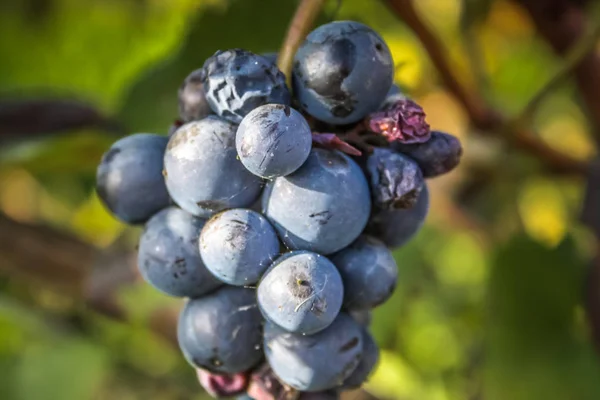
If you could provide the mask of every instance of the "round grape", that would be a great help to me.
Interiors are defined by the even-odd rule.
[[[260,105],[271,103],[290,105],[291,96],[285,82],[285,76],[271,60],[242,49],[235,49],[224,51],[218,51],[203,64],[203,82],[205,94],[211,109],[218,115],[234,123],[239,124],[244,116]]]
[[[310,33],[295,55],[293,73],[293,84],[294,92],[303,109],[315,118],[328,123],[340,125],[356,122],[377,109],[384,100],[393,82],[394,66],[390,51],[382,38],[370,28],[360,23],[349,21],[336,21],[319,27]]]
[[[202,261],[197,247],[197,243],[200,232],[205,223],[205,220],[197,218],[176,207],[170,207],[163,210],[151,218],[146,225],[139,242],[138,257],[138,267],[143,278],[154,287],[167,294],[178,297],[197,297],[209,292],[222,285],[206,268]]]
[[[257,212],[245,209],[232,209],[220,213],[212,217],[206,224],[200,236],[199,246],[201,256],[209,271],[222,282],[233,285],[246,285],[256,283],[264,272],[278,255],[280,244],[275,231],[267,220]]]
[[[135,134],[121,139],[114,143],[111,147],[103,156],[100,164],[97,169],[96,188],[99,198],[112,214],[124,222],[132,224],[139,224],[144,223],[153,215],[170,204],[170,200],[162,174],[163,166],[163,159],[168,140],[167,137],[153,134]]]
[[[256,303],[255,290],[230,286],[225,286],[206,296],[188,301],[180,314],[177,331],[179,345],[187,361],[193,366],[217,373],[235,373],[245,371],[257,364],[262,359],[261,338],[262,319]]]
[[[272,223],[285,245],[292,249],[309,250],[326,255],[342,249],[354,241],[364,229],[369,217],[371,206],[369,188],[365,177],[359,166],[347,156],[337,151],[313,148],[306,162],[296,172],[284,177],[279,177],[268,184],[263,197],[263,213]]]
[[[198,121],[193,121],[179,128],[170,139],[165,156],[165,171],[167,188],[174,201],[183,209],[196,216],[209,217],[224,209],[250,206],[259,195],[262,187],[261,179],[251,174],[237,159],[235,144],[235,125],[215,116],[210,116]]]
[[[197,69],[188,75],[178,90],[179,108],[179,113],[180,117],[183,122],[189,122],[195,120],[199,120],[209,115],[211,111],[204,93],[202,81],[203,77],[203,69]]]
[[[366,230],[367,233],[383,241],[391,249],[398,248],[407,242],[419,231],[427,216],[429,209],[429,192],[426,184],[424,184],[416,203],[412,208],[407,209],[385,210],[379,211],[373,215]]]
[[[333,255],[331,259],[341,274],[345,290],[344,307],[352,310],[356,309],[361,310],[373,308],[381,304],[389,298],[395,288],[398,275],[398,269],[392,254],[382,241],[363,235],[348,247]]]
[[[336,319],[328,328],[313,335],[304,335],[290,333],[271,323],[267,322],[264,328],[264,347],[267,360],[275,373],[281,380],[297,390],[308,391],[320,391],[330,389],[340,385],[350,376],[359,363],[362,355],[363,343],[361,328],[353,319],[344,313],[340,313]]]
[[[256,108],[244,117],[238,128],[236,136],[236,148],[241,161],[247,169],[255,175],[265,178],[271,178],[287,175],[297,170],[307,159],[312,146],[312,136],[310,127],[302,115],[288,106],[277,104],[268,104]]]
[[[340,311],[344,294],[344,289],[340,275],[334,265],[326,258],[315,253],[304,251],[297,251],[286,254],[274,262],[273,266],[266,272],[257,289],[258,304],[265,318],[289,332],[308,334],[312,334],[324,329],[332,323]]]
[[[352,373],[344,382],[342,386],[342,390],[356,389],[360,387],[368,378],[375,368],[379,360],[379,349],[373,337],[364,327],[362,331],[363,345],[363,349],[361,358],[359,363]]]

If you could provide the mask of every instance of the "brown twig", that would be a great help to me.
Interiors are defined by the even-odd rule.
[[[589,4],[594,7],[588,10],[579,2],[563,0],[514,0],[526,9],[540,33],[552,47],[557,54],[565,56],[591,31],[592,50],[595,43],[593,32],[598,29],[597,22],[600,12],[599,4]],[[574,76],[591,120],[595,128],[597,138],[600,144],[600,73],[600,53],[596,51],[587,51],[573,68]],[[596,27],[590,27],[590,23],[594,23]]]
[[[325,0],[301,0],[297,8],[294,16],[289,26],[286,37],[280,49],[277,63],[279,68],[286,76],[289,85],[291,85],[291,74],[293,59],[298,48],[312,27],[316,19],[320,13],[325,3]]]
[[[576,76],[584,60],[590,60],[590,55],[593,55],[594,49],[600,37],[600,23],[594,20],[594,26],[589,27],[589,32],[582,32],[581,37],[568,48],[564,50],[563,55],[565,60],[559,69],[555,74],[530,100],[520,113],[514,120],[524,121],[533,115],[540,104],[547,95],[553,91],[575,72]],[[596,113],[600,115],[600,108]],[[594,96],[600,96],[597,92]]]
[[[117,299],[118,290],[123,286],[135,283],[139,278],[137,271],[135,255],[130,253],[109,253],[98,250],[70,235],[62,233],[45,226],[27,224],[15,221],[0,213],[0,272],[36,285],[40,285],[82,302],[91,310],[115,320],[127,321],[129,316]],[[152,314],[148,323],[151,330],[177,347],[177,341],[175,328],[177,315],[173,310],[161,309]]]
[[[551,171],[559,173],[584,174],[587,169],[587,163],[573,158],[561,152],[556,150],[537,139],[535,135],[521,124],[508,125],[508,121],[501,115],[488,105],[478,92],[471,90],[461,83],[451,67],[442,43],[425,24],[416,11],[412,0],[385,0],[386,4],[406,23],[420,40],[437,70],[444,84],[463,106],[468,114],[474,126],[482,131],[487,131],[497,135],[501,134],[508,139],[511,145],[534,156],[544,163]]]
[[[124,134],[122,125],[115,120],[104,115],[94,107],[76,100],[64,99],[29,99],[25,100],[6,100],[0,101],[0,139],[7,136],[13,136],[17,138],[25,138],[31,135],[57,133],[86,128],[94,128],[101,129],[109,133],[120,135]]]

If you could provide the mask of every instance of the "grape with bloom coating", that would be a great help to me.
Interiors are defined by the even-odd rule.
[[[260,214],[254,211],[246,209],[232,209],[220,213],[212,217],[205,225],[200,236],[199,246],[202,259],[211,273],[221,281],[233,285],[247,285],[256,283],[264,272],[278,255],[280,246],[276,233],[268,221]]]
[[[310,33],[295,55],[293,73],[293,84],[294,92],[304,110],[317,119],[332,124],[342,125],[356,122],[377,109],[385,98],[393,82],[394,66],[390,51],[381,37],[369,27],[354,21],[335,21],[321,26]]]
[[[235,125],[220,118],[212,115],[198,121],[194,121],[180,127],[170,139],[165,156],[165,179],[168,190],[172,198],[181,208],[194,215],[202,217],[209,217],[227,208],[248,207],[256,200],[262,188],[262,180],[248,172],[237,158],[235,146]]]
[[[258,304],[265,318],[286,330],[290,332],[305,334],[312,334],[324,329],[331,324],[340,311],[344,295],[344,287],[339,273],[334,265],[326,258],[318,254],[305,251],[296,251],[284,255],[274,262],[262,279],[257,290]]]
[[[195,217],[176,207],[170,207],[154,215],[147,223],[139,241],[138,258],[138,267],[143,278],[154,287],[167,294],[178,297],[196,297],[207,293],[222,285],[206,268],[202,261],[197,247],[197,243],[200,232],[206,221]]]
[[[261,339],[262,319],[256,303],[254,290],[240,287],[224,286],[211,294],[188,301],[180,314],[177,331],[179,345],[187,361],[193,366],[217,373],[232,373],[243,372],[256,365],[262,359]]]
[[[313,335],[304,335],[290,333],[269,322],[264,325],[264,346],[266,358],[274,372],[281,380],[297,390],[314,392],[330,389],[340,385],[348,378],[359,364],[363,348],[363,338],[361,327],[350,317],[344,313],[340,313],[334,322],[327,328]]]
[[[139,133],[128,136],[116,141],[103,156],[100,164],[97,169],[96,182],[96,188],[99,198],[112,214],[124,222],[132,224],[138,224],[146,222],[152,215],[169,205],[170,200],[162,174],[164,154],[168,139],[161,135]]]
[[[263,195],[263,213],[272,223],[285,245],[292,249],[309,250],[326,255],[342,249],[354,241],[363,230],[369,217],[371,206],[369,188],[363,172],[355,162],[341,152],[313,148],[306,162],[295,172],[284,177],[279,177],[268,184]]]
[[[312,147],[312,137],[309,125],[301,114],[288,106],[276,104],[268,104],[256,108],[244,117],[237,130],[236,137],[236,148],[241,161],[247,169],[255,175],[265,178],[271,178],[287,175],[297,170],[306,160]]]
[[[341,274],[345,289],[344,308],[352,310],[367,310],[383,303],[391,296],[396,285],[398,274],[398,269],[392,254],[382,241],[369,236],[363,235],[348,247],[333,255],[331,259]]]

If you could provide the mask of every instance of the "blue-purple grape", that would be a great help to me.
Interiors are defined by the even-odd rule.
[[[318,254],[305,251],[296,251],[284,255],[273,263],[260,282],[257,291],[258,303],[261,311],[267,320],[290,332],[305,334],[313,334],[324,329],[332,323],[339,313],[344,295],[344,287],[339,273],[334,265],[326,258]]]
[[[188,301],[180,314],[177,331],[179,345],[187,361],[195,367],[218,373],[234,373],[246,371],[256,365],[262,358],[263,353],[261,346],[262,319],[256,303],[255,290],[231,286],[225,286],[208,295]]]
[[[359,363],[362,355],[363,345],[363,338],[361,328],[351,317],[344,313],[340,313],[334,322],[327,328],[313,335],[304,335],[290,333],[269,322],[264,325],[264,346],[266,358],[274,372],[283,382],[298,390],[313,392],[327,390],[340,385],[350,376]]]
[[[369,377],[376,367],[379,360],[379,348],[374,339],[367,329],[363,328],[362,332],[363,344],[363,349],[361,358],[359,363],[352,373],[344,382],[342,386],[343,390],[355,389],[360,387]]]
[[[199,242],[200,254],[209,271],[222,282],[229,284],[242,286],[256,283],[264,272],[279,254],[280,243],[275,231],[267,220],[257,212],[246,209],[231,209],[213,216],[206,224],[201,233]]]
[[[394,249],[400,247],[414,237],[423,225],[429,211],[429,194],[427,186],[423,184],[423,188],[415,205],[411,208],[407,209],[385,210],[377,211],[372,216],[367,227],[366,232],[384,242],[389,248]]]
[[[291,249],[308,250],[327,255],[342,249],[354,241],[363,230],[369,218],[371,206],[370,195],[367,181],[359,166],[347,156],[337,151],[313,148],[306,162],[295,172],[284,177],[279,177],[268,184],[263,196],[263,213],[272,223],[285,245]]]
[[[306,160],[312,147],[312,137],[309,125],[301,114],[288,106],[277,104],[267,104],[258,107],[245,116],[237,129],[236,140],[236,148],[241,161],[247,169],[255,175],[265,178],[271,178],[287,175],[297,170]]]
[[[392,145],[395,150],[404,154],[413,159],[419,166],[423,173],[424,177],[431,178],[447,173],[456,167],[459,163],[463,152],[461,144],[458,138],[452,135],[438,131],[432,131],[430,139],[424,143],[406,144],[395,142]]]
[[[201,259],[197,246],[198,237],[206,221],[195,217],[176,207],[170,207],[163,210],[151,218],[146,225],[139,242],[138,257],[138,267],[143,278],[154,287],[169,295],[179,297],[198,297],[215,289],[221,285],[206,268]]]
[[[331,259],[339,271],[343,281],[345,290],[344,307],[350,310],[364,310],[371,309],[385,302],[391,295],[396,286],[398,275],[398,268],[391,252],[382,241],[369,236],[363,235],[348,247],[333,255]]]
[[[97,169],[96,182],[96,190],[101,201],[112,214],[122,221],[131,224],[138,224],[145,223],[153,214],[170,205],[170,200],[162,174],[163,166],[163,159],[168,140],[165,136],[139,133],[131,135],[123,138],[114,143],[104,155]]]
[[[172,198],[181,208],[194,215],[202,217],[209,217],[220,211],[230,208],[248,207],[256,200],[262,190],[262,180],[248,172],[237,158],[235,146],[235,136],[236,126],[216,116],[209,116],[199,121],[194,121],[180,127],[169,140],[164,162],[167,188]]]
[[[289,90],[286,85],[284,75],[271,60],[242,49],[234,49],[225,51],[219,51],[205,61],[203,68],[203,79],[204,91],[208,102],[214,113],[234,123],[239,124],[244,116],[258,106],[270,103],[290,105],[291,97]]]
[[[208,104],[203,88],[202,79],[203,81],[203,69],[197,69],[189,74],[185,79],[178,91],[179,109],[179,113],[180,119],[184,122],[189,122],[195,120],[199,120],[207,116],[212,112]]]
[[[372,195],[374,208],[381,209],[411,208],[416,202],[424,184],[424,177],[418,165],[410,158],[386,148],[375,148],[372,154],[368,157],[366,167]]]
[[[332,124],[342,125],[357,122],[368,114],[377,110],[385,98],[393,82],[394,66],[391,54],[384,40],[372,29],[360,23],[351,21],[336,21],[321,26],[310,33],[295,55],[293,71],[293,84],[294,92],[303,110],[319,120]]]

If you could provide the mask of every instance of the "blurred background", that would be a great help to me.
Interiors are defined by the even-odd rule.
[[[600,317],[600,277],[590,268],[599,241],[581,222],[589,160],[596,158],[600,124],[600,69],[597,2],[557,0],[433,0],[401,1],[353,0],[328,0],[318,23],[347,18],[369,24],[385,38],[397,64],[396,83],[426,110],[431,127],[459,136],[465,149],[462,164],[452,173],[430,181],[432,208],[425,226],[413,240],[394,253],[401,271],[397,291],[389,302],[375,310],[372,330],[382,349],[380,364],[363,391],[351,393],[349,399],[455,400],[600,399],[600,360],[594,350],[593,327]],[[136,278],[134,252],[140,228],[129,228],[109,216],[94,193],[95,170],[103,152],[120,136],[136,132],[166,133],[177,114],[177,89],[185,77],[218,49],[244,48],[257,53],[277,51],[298,2],[287,0],[0,0],[0,400],[207,399],[174,343],[174,322],[180,302],[162,295]],[[588,194],[586,223],[598,225],[599,197]]]

